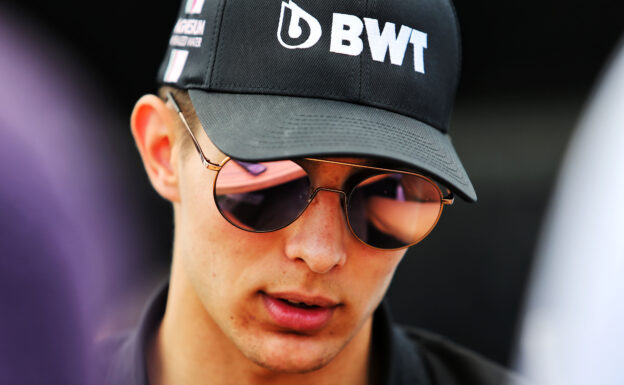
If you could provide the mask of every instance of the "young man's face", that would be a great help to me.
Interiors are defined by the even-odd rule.
[[[344,349],[361,341],[368,341],[365,334],[370,332],[371,315],[380,302],[405,251],[382,251],[366,246],[353,236],[346,225],[338,193],[321,191],[301,216],[287,228],[269,233],[252,233],[238,229],[223,218],[215,205],[212,188],[216,172],[205,169],[189,145],[178,164],[180,200],[175,203],[175,246],[181,273],[186,278],[191,303],[195,302],[202,326],[220,331],[224,339],[207,343],[222,344],[226,350],[233,347],[258,365],[274,370],[288,372],[303,372],[318,369],[327,364]],[[324,187],[340,188],[347,175],[345,168],[329,164],[317,164],[310,171]],[[219,161],[223,158],[202,131],[199,140],[208,158]],[[288,304],[286,300],[318,305],[314,310]],[[356,164],[357,159],[341,159]]]

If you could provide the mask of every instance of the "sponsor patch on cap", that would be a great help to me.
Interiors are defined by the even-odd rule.
[[[186,2],[185,9],[185,13],[188,14],[200,14],[202,10],[204,4],[204,0],[187,0]]]
[[[172,49],[164,76],[163,80],[167,83],[176,83],[180,77],[182,73],[188,57],[189,51],[186,50]]]

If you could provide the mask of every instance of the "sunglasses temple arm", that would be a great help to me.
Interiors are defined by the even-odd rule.
[[[442,204],[447,205],[453,205],[455,197],[454,196],[452,192],[450,192],[450,194],[446,197],[442,198]]]
[[[220,165],[210,162],[205,156],[198,142],[182,112],[171,92],[168,92],[167,95],[168,99],[172,104],[177,113],[184,125],[186,129],[190,135],[194,145],[199,155],[204,166],[209,169],[218,171],[221,168]]]

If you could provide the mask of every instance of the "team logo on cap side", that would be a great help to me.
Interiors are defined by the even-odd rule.
[[[167,83],[176,83],[179,79],[182,73],[186,63],[188,57],[189,51],[186,50],[172,49],[163,79]]]
[[[304,49],[312,47],[320,40],[322,33],[322,29],[320,24],[317,19],[312,16],[297,5],[291,0],[288,3],[282,2],[280,19],[277,34],[278,39],[281,45],[289,49]]]
[[[185,13],[188,14],[200,14],[202,10],[204,3],[205,0],[187,0],[185,7]]]

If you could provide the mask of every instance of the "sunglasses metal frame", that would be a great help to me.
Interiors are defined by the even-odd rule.
[[[350,223],[347,211],[349,199],[354,189],[353,188],[349,191],[324,187],[315,187],[309,197],[306,205],[296,217],[286,225],[276,229],[260,231],[244,229],[231,221],[222,213],[219,207],[219,211],[226,220],[234,226],[242,230],[257,233],[266,233],[280,230],[294,223],[305,211],[319,191],[326,191],[338,193],[343,196],[342,204],[346,223],[354,237],[367,246],[375,249],[388,251],[397,250],[408,248],[418,243],[428,236],[431,231],[435,228],[441,216],[444,206],[454,204],[454,195],[447,188],[448,196],[444,196],[441,189],[436,182],[426,176],[414,172],[384,168],[366,165],[355,164],[333,160],[313,158],[302,158],[305,160],[316,162],[346,166],[384,172],[411,175],[416,176],[425,180],[432,184],[438,192],[440,197],[440,208],[437,218],[428,231],[418,240],[407,245],[396,248],[380,248],[369,244],[357,236]],[[227,162],[233,159],[227,155],[220,163],[215,163],[209,160],[205,155],[199,143],[172,93],[168,91],[167,96],[167,102],[171,102],[175,110],[190,136],[203,165],[207,169],[215,171],[218,173]],[[213,182],[213,193],[216,202],[216,177]]]

